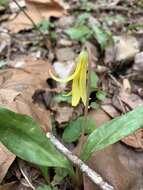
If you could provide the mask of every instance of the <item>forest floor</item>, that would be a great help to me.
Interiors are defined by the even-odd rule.
[[[80,139],[81,131],[76,131],[71,127],[67,130],[72,124],[72,122],[84,114],[84,107],[81,102],[77,107],[72,107],[70,101],[70,97],[63,96],[63,91],[69,91],[70,85],[55,82],[49,75],[49,70],[53,69],[60,78],[65,78],[71,74],[75,67],[75,60],[78,55],[85,44],[88,44],[91,54],[91,68],[98,78],[94,78],[97,88],[90,94],[89,109],[89,115],[93,117],[96,127],[143,104],[143,0],[99,0],[95,1],[79,0],[67,0],[63,2],[55,0],[0,0],[0,104],[16,112],[30,116],[39,124],[45,132],[52,131],[64,144],[70,150],[77,153],[81,143],[86,140]],[[123,139],[119,142],[93,154],[87,163],[90,167],[98,173],[118,190],[143,190],[143,128],[135,133]],[[4,145],[0,144],[0,190],[30,190],[46,183],[41,171],[36,167],[10,153]],[[77,189],[68,177],[63,179],[57,172],[50,168],[49,173],[50,182],[52,185],[51,189],[68,190]],[[81,189],[88,190],[99,190],[87,177],[83,176],[83,184]],[[28,183],[27,178],[29,179],[30,183]]]

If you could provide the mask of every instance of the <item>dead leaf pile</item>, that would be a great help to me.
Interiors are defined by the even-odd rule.
[[[64,3],[62,1],[52,0],[26,0],[26,7],[25,11],[34,22],[36,24],[37,24],[42,21],[45,20],[49,19],[51,16],[54,17],[60,17],[68,13],[66,12],[68,6]],[[25,30],[33,27],[33,23],[28,19],[22,11],[20,11],[20,13],[15,17],[16,18],[9,21],[7,26],[9,30],[13,33],[16,33],[22,30]]]
[[[15,155],[8,151],[6,147],[5,149],[5,146],[0,143],[0,183],[1,183],[7,172],[10,166],[14,160],[15,159]]]
[[[38,105],[33,103],[32,96],[37,89],[40,89],[47,88],[46,80],[48,77],[48,72],[50,65],[47,61],[37,60],[35,60],[30,57],[26,57],[25,59],[21,60],[19,59],[9,63],[9,65],[14,68],[8,69],[4,69],[0,71],[0,84],[1,88],[0,93],[0,105],[19,113],[28,115],[33,117],[41,126],[45,131],[47,131],[51,130],[50,112],[43,107],[41,107]],[[9,167],[14,160],[15,159],[15,155],[11,154],[3,145],[0,145],[0,182],[2,181]]]
[[[142,178],[141,174],[142,172],[143,164],[142,160],[143,154],[136,153],[135,151],[129,149],[123,145],[118,143],[111,145],[103,150],[97,151],[98,152],[92,154],[91,158],[88,161],[88,165],[94,170],[101,174],[109,183],[113,185],[115,189],[119,189],[126,190],[128,189],[133,190],[137,190],[141,188],[143,184],[142,183]],[[106,122],[110,120],[110,117],[101,109],[97,111],[93,111],[89,114],[95,119],[96,125],[98,127],[99,127]],[[84,183],[84,190],[99,190],[99,187],[94,184],[85,176],[83,177]],[[82,143],[83,145],[83,142],[79,142],[79,144]]]

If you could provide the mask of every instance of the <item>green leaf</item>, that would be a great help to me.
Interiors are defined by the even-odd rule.
[[[46,185],[42,185],[44,186],[41,186],[35,189],[38,190],[59,190],[55,187],[53,187]]]
[[[87,127],[85,129],[85,133],[87,134],[91,134],[96,128],[96,124],[94,119],[90,116],[88,116],[87,121]]]
[[[7,6],[8,4],[8,0],[0,0],[0,5],[3,6]]]
[[[49,170],[48,172],[49,168],[44,166],[39,166],[40,169],[47,183],[49,183],[50,179],[49,181]]]
[[[129,29],[127,30],[139,29],[143,29],[143,24],[141,23],[134,23],[136,24],[130,24],[127,28]]]
[[[106,99],[106,93],[103,91],[99,90],[96,94],[97,99],[102,101]]]
[[[101,49],[104,49],[106,47],[108,39],[109,39],[109,35],[102,29],[99,27],[93,26],[93,30],[96,38],[101,47]]]
[[[92,34],[90,29],[86,26],[78,26],[80,27],[76,27],[70,28],[66,30],[65,31],[66,34],[70,36],[69,37],[73,40],[77,40],[82,41],[85,39],[87,39],[92,36],[90,35]]]
[[[55,175],[53,181],[51,183],[53,186],[58,185],[68,174],[67,170],[66,170],[62,168],[55,168]]]
[[[65,94],[61,93],[58,94],[54,96],[54,100],[58,103],[62,102],[66,102],[71,103],[71,96],[66,96]]]
[[[42,186],[39,187],[35,189],[37,190],[51,190],[53,189],[49,186],[46,185]]]
[[[92,71],[91,72],[91,87],[92,89],[96,89],[97,88],[97,84],[99,79],[96,73]]]
[[[85,24],[85,23],[90,16],[90,13],[84,12],[86,13],[84,13],[80,15],[79,16],[76,20],[75,23],[76,26]]]
[[[143,128],[143,106],[141,106],[129,112],[122,116],[116,118],[104,124],[100,127],[94,130],[94,132],[90,134],[85,145],[84,145],[81,157],[84,161],[88,159],[94,151],[97,151],[103,149],[112,144],[117,142],[123,138],[136,131],[137,129],[142,128]]]
[[[76,142],[74,141],[78,140],[82,132],[84,126],[85,120],[84,122],[84,117],[79,117],[79,118],[69,123],[69,125],[65,128],[62,138],[64,142],[69,143]],[[87,126],[85,130],[85,133],[89,134],[90,133],[95,129],[95,121],[90,117],[88,117],[87,120]]]
[[[99,104],[95,102],[91,102],[90,107],[96,110],[99,109],[100,105]]]
[[[37,24],[37,26],[40,30],[40,31],[44,33],[48,33],[49,30],[54,28],[56,26],[48,20],[43,20],[43,21]]]
[[[58,151],[56,149],[52,144],[46,137],[46,136],[42,130],[32,118],[28,116],[23,115],[16,113],[4,108],[0,107],[0,140],[9,150],[22,159],[41,166],[58,167],[62,167],[68,169],[68,167],[71,172],[72,168],[68,160]]]
[[[7,63],[7,62],[3,60],[0,60],[0,68],[8,64]]]

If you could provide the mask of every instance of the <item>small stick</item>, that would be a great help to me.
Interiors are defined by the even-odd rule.
[[[90,168],[81,160],[65,147],[56,137],[49,132],[46,135],[47,137],[57,149],[61,152],[75,165],[84,173],[96,184],[103,190],[114,190],[113,186],[109,185],[108,183],[104,181],[102,177],[93,170]]]
[[[85,107],[84,112],[84,118],[82,131],[81,135],[81,139],[83,139],[85,131],[87,124],[88,111],[89,105],[90,92],[91,78],[91,53],[88,43],[86,43],[84,47],[85,48],[87,49],[88,57],[88,65],[87,72],[88,70],[87,79],[86,90],[87,98]]]
[[[111,5],[113,6],[107,5],[93,5],[91,9],[91,10],[98,11],[96,10],[107,11],[105,10],[110,11],[116,11],[127,12],[128,11],[129,12],[128,8],[121,6],[117,5],[115,6]],[[72,9],[75,10],[84,10],[87,8],[84,7],[80,7],[82,6],[78,7],[77,6],[75,7],[74,5]]]
[[[45,38],[44,34],[43,34],[36,24],[26,11],[23,9],[23,6],[22,8],[16,0],[13,0],[17,6],[24,14],[31,22],[32,24],[39,33],[41,35]]]
[[[22,168],[20,166],[19,168],[23,176],[28,184],[28,188],[29,187],[34,190],[35,190],[35,188],[30,181],[27,176],[24,172]]]

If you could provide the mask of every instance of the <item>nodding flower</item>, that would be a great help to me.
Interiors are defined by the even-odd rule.
[[[64,79],[57,78],[51,71],[49,72],[51,76],[55,81],[63,83],[68,83],[66,82],[72,81],[72,88],[71,92],[66,95],[72,95],[72,106],[77,106],[81,99],[84,104],[85,105],[86,105],[87,97],[87,78],[88,60],[88,52],[86,50],[82,50],[78,57],[77,56],[76,63],[76,67],[74,72],[68,77]]]

